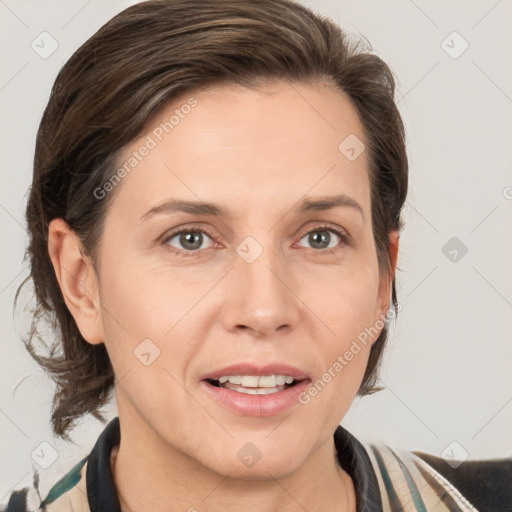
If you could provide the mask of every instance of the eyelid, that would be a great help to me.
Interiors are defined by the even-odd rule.
[[[180,226],[170,230],[160,237],[161,244],[168,244],[169,240],[170,240],[176,236],[185,233],[193,233],[200,232],[205,234],[216,244],[215,236],[206,226],[201,226],[201,227],[188,224],[185,226]],[[200,252],[198,251],[187,251],[181,250],[181,252]],[[204,251],[208,249],[203,249],[200,251]],[[177,251],[174,247],[173,249]]]
[[[308,226],[299,232],[301,233],[300,238],[311,232],[323,230],[332,231],[339,235],[346,243],[352,242],[352,238],[347,230],[335,224],[323,221],[319,221],[321,222],[312,226]]]

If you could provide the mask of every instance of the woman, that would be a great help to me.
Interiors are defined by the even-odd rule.
[[[375,392],[377,370],[387,336],[387,324],[397,303],[394,281],[402,209],[407,191],[407,163],[402,122],[394,101],[394,81],[387,64],[361,47],[350,44],[338,26],[289,1],[163,1],[141,2],[113,18],[74,54],[57,77],[38,132],[33,181],[27,211],[31,273],[40,310],[57,320],[63,354],[43,359],[29,339],[28,350],[57,380],[52,421],[55,434],[65,437],[78,418],[89,412],[97,417],[114,390],[119,416],[108,424],[88,457],[80,461],[43,496],[24,490],[13,492],[6,510],[142,511],[147,510],[486,510],[507,510],[511,491],[500,483],[482,494],[480,478],[506,479],[509,462],[465,463],[457,474],[449,474],[445,461],[423,454],[397,453],[386,447],[365,446],[339,425],[355,396]]]

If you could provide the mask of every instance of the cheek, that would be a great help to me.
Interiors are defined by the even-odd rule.
[[[381,320],[376,322],[375,315],[378,280],[372,272],[362,272],[324,286],[318,295],[322,302],[317,302],[317,309],[320,313],[322,322],[326,326],[315,335],[319,356],[322,362],[321,372],[299,400],[303,404],[310,404],[317,410],[326,411],[329,418],[337,421],[345,415],[358,391],[366,369],[372,344],[377,338],[384,324]]]
[[[114,261],[107,257],[104,261],[103,274],[100,280],[105,342],[115,370],[119,375],[124,374],[129,370],[139,372],[144,369],[139,359],[142,354],[150,353],[149,359],[155,358],[151,368],[166,369],[182,381],[188,365],[198,351],[200,340],[206,337],[206,323],[199,320],[204,304],[199,300],[208,294],[212,279],[202,279],[197,271],[192,273],[190,269],[170,269],[168,265],[149,265],[127,259]]]
[[[172,294],[162,295],[162,284],[155,276],[151,276],[135,265],[130,265],[129,261],[114,261],[108,257],[103,261],[102,274],[100,280],[100,293],[102,309],[102,318],[105,335],[105,343],[113,361],[114,367],[122,365],[130,366],[133,362],[133,352],[142,341],[149,339],[161,350],[161,340],[165,332],[172,327],[172,313],[176,308],[176,304]]]
[[[152,336],[160,338],[171,328],[186,311],[190,304],[201,290],[201,283],[190,282],[179,272],[163,266],[150,265],[142,259],[138,260],[128,258],[114,261],[107,258],[103,267],[103,274],[101,278],[102,288],[102,304],[111,315],[105,319],[110,324],[114,321],[138,338]]]
[[[302,286],[304,303],[312,309],[324,323],[328,331],[338,340],[346,340],[355,336],[360,332],[374,323],[378,304],[379,276],[376,262],[370,261],[358,265],[334,270],[330,269],[325,269],[313,276],[309,275],[303,278]]]
[[[165,280],[160,276],[146,274],[135,269],[128,272],[126,266],[118,266],[115,273],[111,272],[103,281],[102,305],[104,309],[103,320],[106,346],[117,378],[116,386],[127,401],[118,397],[121,401],[118,405],[129,403],[136,408],[141,416],[147,415],[148,422],[155,411],[168,409],[170,397],[178,410],[187,411],[187,399],[183,395],[180,383],[185,381],[187,368],[198,348],[191,337],[192,333],[187,327],[186,319],[180,322],[186,315],[191,303],[184,295],[173,292],[169,287],[169,279]]]
[[[338,272],[320,281],[313,287],[312,282],[302,289],[307,290],[316,289],[315,293],[310,293],[305,297],[305,301],[321,320],[319,330],[314,336],[321,350],[324,369],[331,376],[324,374],[323,380],[332,380],[338,382],[333,387],[342,387],[346,390],[341,394],[346,395],[348,388],[356,392],[365,370],[372,344],[377,338],[384,324],[383,320],[376,317],[379,282],[378,267],[369,262],[367,266],[362,265],[358,268]]]

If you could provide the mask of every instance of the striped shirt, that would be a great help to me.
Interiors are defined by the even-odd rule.
[[[512,458],[480,461],[465,461],[457,467],[448,464],[444,459],[420,452],[396,451],[384,444],[362,443],[340,425],[333,435],[340,465],[352,478],[356,495],[357,512],[458,512],[462,511],[495,512],[512,512]],[[111,470],[110,461],[112,450],[118,447],[120,440],[119,418],[114,418],[107,425],[88,456],[81,460],[73,467],[51,488],[44,498],[38,493],[39,475],[34,471],[34,487],[13,491],[6,506],[0,508],[0,512],[22,512],[35,511],[58,512],[121,512]]]

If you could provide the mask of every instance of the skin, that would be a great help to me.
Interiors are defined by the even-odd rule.
[[[365,141],[359,117],[344,93],[329,84],[289,84],[278,82],[256,90],[233,85],[215,86],[193,95],[198,104],[119,184],[107,215],[94,269],[78,239],[61,218],[50,222],[49,251],[65,300],[87,342],[105,343],[116,374],[116,396],[121,426],[121,445],[112,458],[114,475],[123,510],[238,510],[279,511],[356,510],[353,483],[337,462],[333,434],[354,399],[362,379],[373,339],[306,405],[298,404],[281,414],[261,417],[243,416],[215,403],[200,385],[201,375],[236,362],[283,362],[302,369],[315,381],[347,350],[357,335],[387,313],[398,248],[398,232],[390,233],[391,272],[380,272],[372,231],[367,152],[350,162],[337,148],[350,133]],[[232,214],[225,218],[187,213],[160,214],[141,220],[145,213],[163,201],[175,198],[218,203]],[[363,212],[347,206],[299,214],[293,210],[302,199],[345,194],[358,203]],[[190,97],[191,93],[176,99],[152,121],[142,135],[127,147],[119,165],[142,145],[155,128]],[[165,241],[173,228],[209,229],[213,236],[204,234],[199,250],[180,243],[179,235]],[[149,339],[160,349],[160,356],[146,367],[133,353],[143,339]],[[236,248],[248,235],[254,238],[264,251],[250,264],[236,253]],[[346,231],[352,239],[348,244],[328,230],[329,248],[318,248],[307,234],[318,235],[331,227]],[[250,468],[241,463],[236,454],[249,441],[263,454],[259,462]]]

